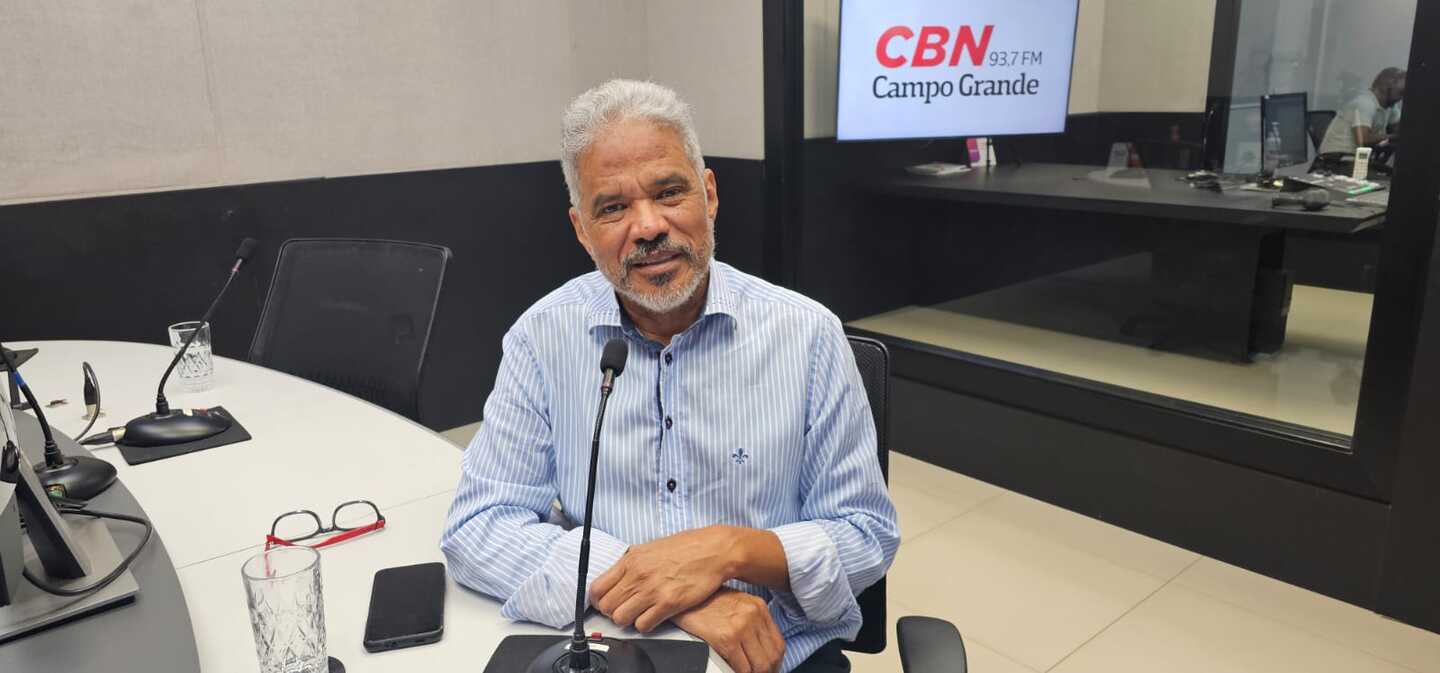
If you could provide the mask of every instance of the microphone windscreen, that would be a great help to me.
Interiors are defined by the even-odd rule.
[[[619,377],[623,372],[628,355],[628,345],[623,338],[617,337],[609,340],[604,347],[600,367],[602,371],[613,371],[614,377]]]
[[[248,259],[253,253],[258,244],[255,238],[246,237],[241,243],[236,253],[235,257],[240,260],[244,261],[248,261]]]
[[[1327,207],[1331,201],[1329,192],[1323,189],[1311,188],[1297,195],[1293,194],[1284,194],[1275,197],[1271,204],[1275,206],[1301,206],[1307,211],[1319,211]]]

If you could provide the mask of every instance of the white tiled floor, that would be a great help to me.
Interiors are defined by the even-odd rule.
[[[853,321],[848,325],[946,348],[1192,402],[1280,420],[1348,435],[1354,429],[1373,295],[1296,284],[1287,325],[1285,347],[1279,352],[1245,365],[1091,338],[969,314],[975,296],[936,306],[911,306]],[[1027,307],[1044,313],[1056,308],[1052,302],[1072,303],[1073,286],[1062,284],[1037,295],[1025,289],[1035,284],[1050,285],[1054,279],[1043,279],[987,293],[988,301],[1013,308]],[[1049,294],[1056,287],[1065,287],[1058,298]]]
[[[480,426],[480,422],[476,422],[441,432],[444,437],[452,443],[462,448],[467,447]]]
[[[1404,625],[1370,612],[940,468],[895,452],[891,457],[891,487],[905,538],[889,576],[891,647],[879,655],[850,655],[856,673],[900,673],[892,622],[905,615],[929,615],[951,620],[963,632],[971,673],[1187,673],[1341,673],[1440,673],[1440,636]],[[457,445],[468,444],[476,424],[444,433]]]

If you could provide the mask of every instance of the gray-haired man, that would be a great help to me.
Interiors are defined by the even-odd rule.
[[[1392,67],[1382,70],[1376,77],[1371,88],[1359,94],[1344,105],[1329,126],[1318,150],[1320,155],[1335,154],[1353,155],[1358,147],[1374,147],[1389,139],[1388,128],[1399,120],[1400,114],[1399,106],[1405,95],[1406,74],[1404,70]]]
[[[718,193],[715,174],[705,167],[688,107],[669,89],[647,82],[613,80],[578,96],[563,116],[562,164],[571,199],[570,222],[598,270],[570,281],[528,309],[504,338],[501,368],[485,409],[484,424],[464,455],[462,478],[442,542],[454,578],[503,601],[503,616],[561,626],[571,621],[578,534],[545,521],[557,498],[570,519],[582,519],[592,418],[598,399],[596,363],[606,340],[619,336],[630,344],[630,362],[609,403],[597,480],[589,581],[592,605],[619,624],[647,631],[668,621],[706,641],[737,673],[849,671],[836,641],[855,637],[861,622],[855,595],[885,574],[900,540],[894,512],[879,469],[868,401],[839,320],[817,303],[713,260]]]

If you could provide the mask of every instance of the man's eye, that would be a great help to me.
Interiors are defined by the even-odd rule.
[[[663,191],[660,195],[660,199],[663,200],[674,198],[682,194],[684,191],[677,187],[669,188]]]
[[[617,213],[624,209],[623,204],[613,203],[615,204],[610,204],[603,207],[600,212],[601,215],[612,215]]]

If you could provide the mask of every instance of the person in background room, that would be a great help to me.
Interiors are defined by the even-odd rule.
[[[1319,154],[1353,155],[1358,147],[1376,147],[1390,139],[1390,127],[1399,121],[1400,104],[1405,95],[1406,71],[1393,67],[1382,70],[1376,77],[1371,88],[1358,95],[1343,106],[1329,126],[1319,149]]]

